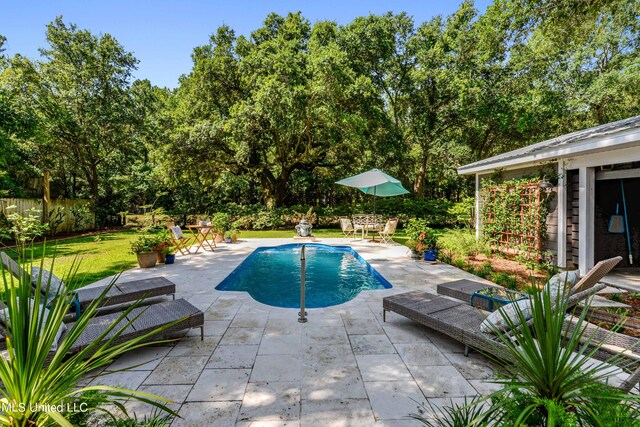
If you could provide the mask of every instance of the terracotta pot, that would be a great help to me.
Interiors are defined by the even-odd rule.
[[[157,252],[157,263],[165,263],[166,261],[166,255],[162,252]]]
[[[138,253],[137,256],[138,263],[141,269],[142,268],[148,268],[153,267],[156,265],[157,261],[157,253],[155,252],[145,252],[141,253]]]
[[[215,240],[214,238],[215,243],[221,243],[224,239],[224,235],[222,233],[218,233],[217,235],[216,233]]]

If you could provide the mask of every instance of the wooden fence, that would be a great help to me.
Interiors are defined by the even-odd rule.
[[[54,215],[58,212],[62,212],[62,223],[54,230],[58,233],[63,232],[83,231],[94,228],[95,224],[95,214],[91,209],[91,204],[89,199],[54,199],[49,203],[48,212],[44,211],[42,199],[28,199],[6,198],[0,198],[0,210],[6,214],[15,213],[23,214],[33,208],[39,211],[41,221],[45,222],[45,217],[49,212]],[[12,209],[7,209],[12,206],[16,207]]]

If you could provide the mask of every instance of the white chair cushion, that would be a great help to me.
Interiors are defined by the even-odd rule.
[[[493,333],[497,330],[504,331],[509,330],[510,328],[506,320],[508,318],[513,322],[514,326],[518,326],[520,323],[520,317],[517,313],[516,305],[524,315],[526,321],[532,318],[532,312],[530,299],[526,299],[507,304],[503,306],[499,309],[491,313],[480,325],[480,330],[485,333]]]
[[[170,229],[175,239],[181,239],[183,238],[183,234],[181,229],[180,226],[176,226],[178,225],[170,227]]]
[[[526,321],[531,320],[532,314],[531,299],[526,299],[505,305],[492,313],[484,320],[480,326],[481,331],[487,333],[495,332],[495,329],[505,331],[510,329],[504,317],[511,319],[515,327],[520,324],[520,318],[517,313],[516,308],[516,303],[524,315]],[[554,304],[557,297],[562,292],[563,288],[570,289],[579,281],[579,271],[569,271],[559,273],[551,277],[545,286],[548,290],[551,299],[551,303]]]
[[[551,298],[552,303],[556,300],[557,296],[562,293],[564,287],[568,292],[579,280],[579,271],[575,270],[573,271],[568,271],[559,273],[551,277],[548,281],[546,285]]]

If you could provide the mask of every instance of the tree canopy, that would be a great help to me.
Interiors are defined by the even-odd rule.
[[[456,166],[564,133],[640,114],[640,4],[632,0],[593,1],[549,0],[497,0],[481,15],[468,0],[454,13],[417,24],[407,13],[362,16],[343,26],[325,20],[312,24],[299,13],[271,14],[249,36],[238,36],[227,25],[214,30],[207,44],[193,48],[193,67],[174,90],[155,87],[150,82],[131,79],[138,60],[110,34],[94,35],[58,18],[46,27],[47,43],[39,60],[3,56],[4,37],[0,37],[0,196],[25,196],[34,190],[26,184],[46,169],[52,171],[54,196],[90,197],[102,211],[101,222],[107,222],[119,211],[154,205],[178,212],[204,212],[223,203],[262,204],[271,207],[301,204],[324,206],[351,201],[358,194],[333,185],[336,180],[376,166],[399,178],[416,198],[457,200],[470,192],[469,182],[455,174]]]

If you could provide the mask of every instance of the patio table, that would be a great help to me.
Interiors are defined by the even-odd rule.
[[[187,225],[187,227],[190,231],[194,237],[197,243],[197,247],[194,253],[198,253],[199,249],[201,248],[206,251],[208,246],[212,252],[216,246],[215,239],[217,233],[213,231],[211,225]],[[213,247],[208,239],[210,236],[213,243]]]
[[[361,232],[361,240],[362,242],[369,231],[379,231],[383,226],[382,215],[362,214],[354,214],[352,218],[353,223],[354,227],[354,233],[357,233],[359,229]],[[376,242],[376,240],[372,238],[371,242]]]

